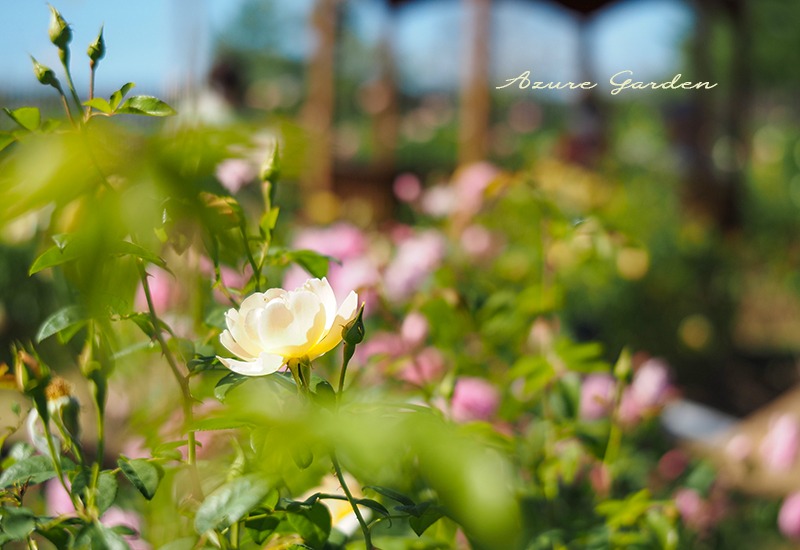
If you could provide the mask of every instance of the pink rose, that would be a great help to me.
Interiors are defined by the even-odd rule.
[[[800,492],[795,492],[786,497],[781,506],[778,517],[778,526],[781,533],[788,538],[798,540],[800,540]]]
[[[760,452],[766,466],[774,471],[783,472],[790,470],[796,460],[800,443],[800,427],[795,417],[789,414],[783,414],[771,422],[769,430],[762,440],[760,447]]]
[[[495,415],[500,403],[500,395],[497,389],[487,381],[481,378],[469,377],[462,377],[456,381],[451,401],[451,412],[453,420],[457,422],[482,421],[488,421]]]
[[[613,404],[616,383],[613,377],[607,374],[591,374],[584,379],[581,386],[580,405],[580,417],[589,420],[594,420],[602,418],[608,415]]]

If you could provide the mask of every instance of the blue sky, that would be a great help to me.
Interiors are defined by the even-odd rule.
[[[97,84],[99,93],[107,94],[129,80],[137,83],[139,93],[164,94],[189,78],[202,78],[209,63],[212,37],[234,18],[243,0],[139,0],[125,3],[94,0],[52,0],[73,28],[73,69],[77,87],[85,86],[88,76],[84,51],[104,23],[108,54],[101,64]],[[595,19],[588,27],[596,79],[603,81],[618,70],[629,69],[646,81],[680,72],[679,49],[682,39],[691,28],[691,14],[682,0],[634,0],[608,10]],[[492,78],[499,83],[528,69],[545,80],[577,80],[578,22],[572,14],[548,5],[519,0],[496,1],[494,12],[496,42],[492,56]],[[458,32],[462,18],[459,0],[430,0],[401,9],[394,18],[396,44],[401,74],[412,88],[447,88],[459,81],[463,45]],[[54,68],[60,63],[46,36],[50,13],[44,0],[0,0],[0,87],[18,89],[34,83],[28,53]],[[349,0],[350,20],[361,39],[374,44],[385,30],[386,14],[379,0]],[[313,0],[278,0],[282,8],[290,11],[301,22]],[[299,52],[308,50],[308,33],[288,33],[286,51]]]

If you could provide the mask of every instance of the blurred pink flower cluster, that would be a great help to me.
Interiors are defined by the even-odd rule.
[[[425,345],[428,336],[429,326],[426,318],[421,312],[411,312],[406,316],[401,325],[399,333],[383,332],[376,333],[356,349],[359,363],[370,361],[380,371],[386,372],[391,376],[415,386],[421,387],[439,380],[446,371],[445,358],[439,349]]]
[[[618,417],[623,424],[633,425],[656,412],[664,405],[673,391],[669,378],[669,366],[661,359],[652,358],[646,360],[635,370],[631,384],[623,389],[619,404]],[[608,416],[613,409],[617,382],[610,374],[591,374],[584,379],[581,386],[580,407],[579,413],[582,419],[595,420]]]

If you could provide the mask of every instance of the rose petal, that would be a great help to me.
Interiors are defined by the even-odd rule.
[[[223,346],[239,358],[250,360],[255,359],[256,356],[249,353],[233,339],[232,335],[228,330],[224,330],[220,336],[220,341]]]
[[[301,357],[306,355],[311,346],[319,340],[323,334],[325,322],[325,309],[318,296],[308,290],[300,290],[288,293],[285,300],[280,299],[271,301],[265,308],[259,317],[258,332],[263,348],[269,352],[287,357]]]
[[[331,286],[326,277],[320,279],[310,279],[303,285],[302,290],[307,290],[317,295],[325,310],[326,318],[324,328],[324,334],[328,332],[333,324],[337,311],[337,304],[335,295]]]
[[[252,340],[247,334],[244,327],[244,318],[234,309],[230,309],[225,315],[227,327],[233,339],[242,348],[252,357],[257,357],[261,350],[257,342]]]
[[[282,366],[284,362],[281,356],[262,353],[254,361],[240,361],[221,357],[217,357],[222,364],[232,371],[247,376],[262,376],[274,373]]]
[[[320,356],[334,348],[342,339],[342,329],[355,318],[358,312],[358,295],[353,291],[351,291],[341,305],[337,313],[330,329],[321,340],[309,350],[308,355],[311,359]]]

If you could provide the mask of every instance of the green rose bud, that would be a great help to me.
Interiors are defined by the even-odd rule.
[[[51,20],[49,30],[49,35],[51,42],[61,50],[66,50],[72,38],[72,33],[71,29],[56,8],[51,5],[49,5],[51,12]]]
[[[34,72],[37,79],[41,84],[49,85],[59,90],[62,88],[53,70],[46,66],[39,63],[36,59],[31,56],[31,59],[33,63]]]
[[[97,64],[98,61],[104,57],[105,53],[105,44],[103,36],[103,29],[101,26],[100,32],[94,42],[90,44],[87,50],[87,54],[90,59],[90,64],[92,67]]]
[[[259,176],[262,182],[267,182],[274,183],[280,175],[280,160],[279,149],[277,141],[274,139],[270,145],[271,150],[267,155],[265,160],[261,168]]]
[[[363,316],[364,304],[362,304],[360,309],[356,318],[344,327],[342,333],[342,338],[347,345],[354,346],[362,342],[365,334],[365,330],[363,320]]]

